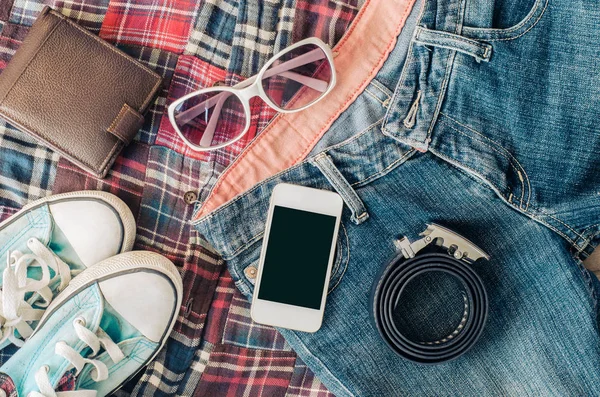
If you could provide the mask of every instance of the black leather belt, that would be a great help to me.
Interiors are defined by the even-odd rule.
[[[488,315],[488,297],[482,281],[470,264],[482,257],[489,259],[486,254],[469,241],[438,225],[429,225],[427,230],[423,233],[424,238],[412,244],[406,239],[399,240],[400,255],[396,256],[380,273],[380,277],[374,283],[371,296],[371,313],[373,322],[384,340],[392,350],[403,357],[414,362],[431,364],[444,362],[458,357],[471,348],[481,335]],[[455,278],[462,284],[464,291],[465,309],[463,318],[455,331],[440,340],[430,342],[414,341],[409,339],[400,332],[393,318],[394,312],[399,309],[397,304],[407,285],[416,278],[428,272],[443,272]],[[431,243],[434,244],[427,251],[438,251],[416,255],[416,253]]]

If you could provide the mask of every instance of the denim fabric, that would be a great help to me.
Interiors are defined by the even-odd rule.
[[[600,102],[598,31],[599,9],[594,1],[514,0],[495,1],[425,0],[402,32],[394,52],[363,94],[337,121],[305,161],[261,183],[197,222],[195,227],[224,258],[239,289],[250,299],[254,285],[243,270],[258,263],[270,193],[276,184],[285,182],[338,191],[346,201],[338,243],[338,250],[322,328],[314,334],[280,330],[288,343],[334,394],[341,396],[451,395],[599,395],[600,391],[600,342],[597,317],[597,281],[581,263],[597,245],[600,234],[600,133],[596,117]],[[490,299],[488,320],[480,340],[464,355],[449,363],[427,366],[406,361],[388,349],[369,320],[369,289],[377,274],[395,252],[394,241],[403,235],[413,240],[433,221],[469,238],[492,257],[472,265],[485,284]],[[433,307],[456,286],[441,281],[415,291],[420,310],[413,309],[410,318],[443,333],[453,332],[451,315],[441,325]]]

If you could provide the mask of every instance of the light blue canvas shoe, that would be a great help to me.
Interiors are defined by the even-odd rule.
[[[21,349],[16,352],[0,369],[0,395],[39,397],[60,397],[66,395],[76,397],[105,396],[115,391],[156,356],[166,341],[176,321],[182,299],[182,281],[177,269],[168,259],[156,253],[140,251],[133,251],[110,258],[84,271],[72,280],[68,287],[53,301],[41,320],[38,328]],[[68,392],[55,392],[64,377],[71,380]]]
[[[21,346],[24,340],[31,335],[47,307],[55,296],[68,285],[74,275],[98,262],[123,252],[130,251],[134,242],[136,230],[134,217],[125,203],[112,194],[94,191],[82,191],[51,196],[31,203],[0,224],[0,350],[11,343]]]

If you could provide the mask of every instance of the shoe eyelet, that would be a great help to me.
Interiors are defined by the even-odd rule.
[[[49,365],[43,365],[42,367],[48,374],[50,370],[50,369]]]
[[[86,320],[82,317],[81,316],[76,318],[73,321],[74,324],[77,323],[85,327],[86,325]]]
[[[28,244],[34,244],[35,240],[34,238],[30,238],[28,241]]]

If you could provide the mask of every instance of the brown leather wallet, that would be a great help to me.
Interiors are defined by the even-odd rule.
[[[46,6],[35,22],[24,41],[0,76],[0,115],[13,125],[32,135],[82,168],[100,178],[104,178],[121,150],[134,138],[144,121],[142,114],[150,103],[161,84],[160,76],[113,46],[74,23],[55,11]]]

